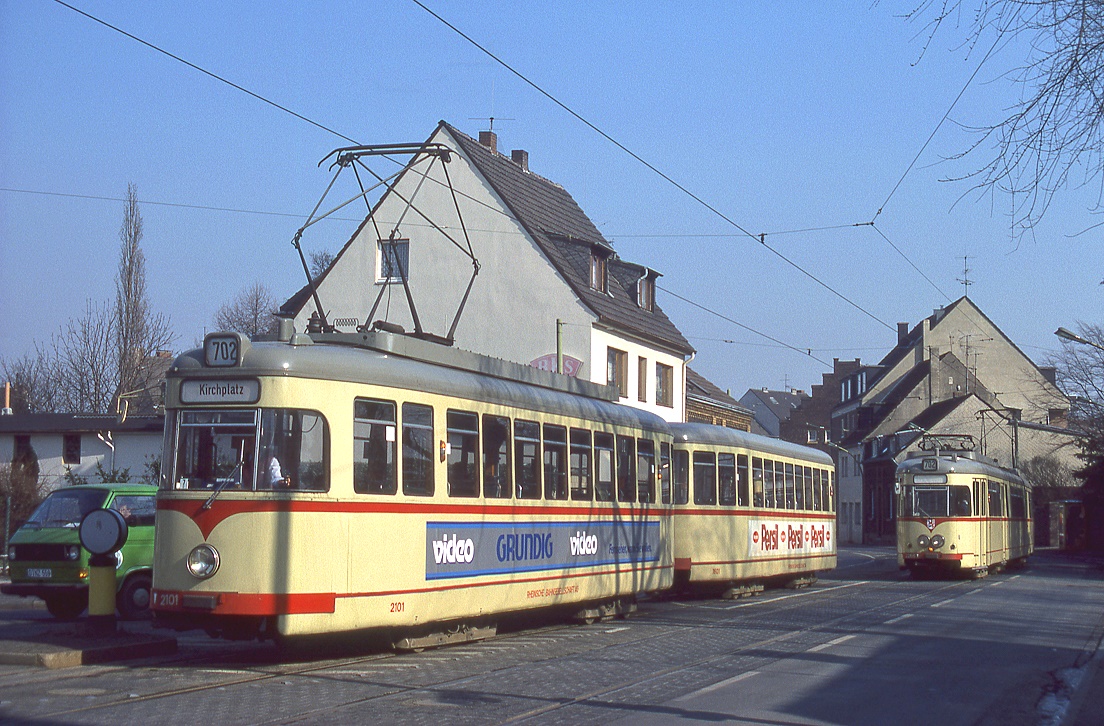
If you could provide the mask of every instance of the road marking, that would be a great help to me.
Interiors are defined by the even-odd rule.
[[[800,592],[788,595],[760,600],[756,602],[739,603],[727,606],[723,609],[729,610],[757,605],[767,603],[772,603],[797,597],[802,597],[830,592],[835,590],[840,589],[869,584],[869,581],[859,581],[831,587],[821,588],[804,592]]]
[[[951,598],[931,605],[930,608],[938,608],[949,603],[954,602],[957,598]]]
[[[885,624],[895,624],[909,618],[913,617],[913,613],[907,613],[892,619],[885,622]]]
[[[616,628],[608,629],[603,632],[607,633],[614,633],[624,631],[630,629],[627,627],[618,627]]]
[[[758,671],[749,671],[725,680],[724,680],[702,689],[687,694],[673,700],[675,702],[687,701],[725,687],[732,684],[758,674]]]
[[[855,633],[850,635],[846,635],[808,649],[806,652],[810,653],[817,652],[842,643],[856,637]]]

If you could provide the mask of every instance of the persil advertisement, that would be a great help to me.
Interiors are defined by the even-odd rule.
[[[645,522],[565,522],[495,523],[429,522],[426,526],[426,579],[430,580],[510,573],[558,570],[605,565],[641,564],[657,561],[661,550],[659,521]]]
[[[764,557],[797,554],[831,554],[834,550],[832,520],[806,521],[786,521],[767,519],[751,519],[748,524],[749,552],[751,557]]]

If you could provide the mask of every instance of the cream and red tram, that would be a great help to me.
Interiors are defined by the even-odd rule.
[[[1012,564],[1023,564],[1033,551],[1031,489],[1015,471],[1003,468],[974,454],[930,454],[905,459],[898,467],[896,477],[898,565],[916,575],[939,572],[982,575]]]
[[[669,508],[670,432],[660,417],[602,399],[603,387],[382,332],[355,335],[285,336],[286,340],[254,343],[237,334],[209,334],[202,349],[177,357],[167,377],[165,455],[158,503],[152,608],[159,624],[233,638],[286,637],[367,629],[397,633],[399,643],[443,642],[437,631],[452,631],[454,640],[486,635],[499,614],[535,608],[566,607],[585,618],[624,611],[638,594],[670,588],[673,576]]]
[[[676,585],[706,589],[728,589],[735,594],[758,590],[771,581],[805,584],[813,580],[815,572],[836,567],[833,462],[830,456],[819,450],[737,430],[700,423],[670,424],[674,438],[672,463],[674,555]]]

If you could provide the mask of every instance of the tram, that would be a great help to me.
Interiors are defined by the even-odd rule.
[[[939,573],[981,576],[1014,565],[1022,565],[1033,552],[1033,530],[1030,486],[1016,473],[973,453],[929,453],[908,458],[898,466],[896,480],[898,566],[916,576]]]
[[[815,581],[815,572],[836,567],[834,487],[834,464],[830,456],[818,450],[733,429],[698,423],[670,424],[674,438],[672,517],[676,586],[680,589],[719,590],[730,596],[756,593],[772,582],[796,587]]]
[[[209,334],[203,348],[180,355],[167,373],[165,451],[158,502],[152,607],[158,626],[179,629],[202,628],[215,637],[293,641],[301,637],[362,630],[382,634],[401,650],[489,637],[502,615],[552,607],[585,622],[631,612],[639,596],[672,589],[678,556],[689,578],[729,578],[793,570],[834,565],[834,554],[814,557],[796,543],[815,528],[791,523],[821,522],[830,507],[830,460],[800,447],[775,444],[776,503],[751,518],[752,507],[729,506],[730,457],[762,457],[746,442],[711,426],[670,424],[652,413],[617,404],[614,389],[388,332],[296,334],[286,325],[276,341],[260,342],[235,333]],[[716,455],[717,505],[684,502],[690,461],[705,493],[705,451]],[[811,458],[809,485],[799,495],[821,507],[798,507],[797,467],[787,489],[786,465]],[[766,536],[776,554],[746,553]],[[692,536],[676,540],[674,530],[682,525]]]

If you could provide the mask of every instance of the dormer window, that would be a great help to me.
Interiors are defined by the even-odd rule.
[[[591,288],[600,292],[604,293],[608,292],[608,283],[607,260],[606,256],[597,251],[592,251],[591,257],[590,274],[590,284]]]
[[[637,283],[637,298],[638,306],[642,309],[649,312],[654,311],[655,288],[655,279],[650,276],[646,276],[639,279]]]

